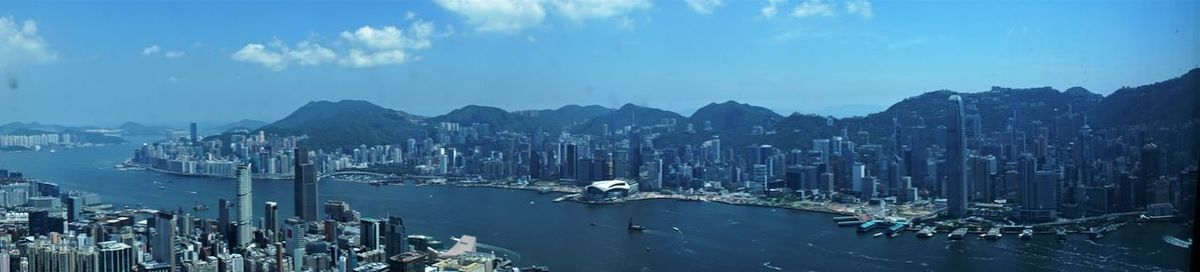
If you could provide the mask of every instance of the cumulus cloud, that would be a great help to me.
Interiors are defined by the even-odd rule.
[[[57,54],[51,51],[48,44],[44,40],[38,33],[38,28],[35,21],[29,20],[19,23],[11,17],[0,17],[0,66],[13,65],[13,64],[29,62],[34,63],[43,63],[53,61],[57,58]]]
[[[467,23],[479,32],[517,33],[527,28],[539,26],[549,14],[574,23],[580,23],[586,20],[599,19],[621,18],[630,13],[648,9],[653,6],[650,0],[436,0],[437,4],[445,9],[465,18]],[[697,0],[718,3],[721,0]]]
[[[778,12],[778,8],[786,2],[786,0],[767,0],[767,4],[761,8],[760,13],[763,18],[769,19],[774,17]]]
[[[477,31],[484,32],[517,32],[526,28],[541,24],[547,13],[539,0],[437,0],[436,3],[440,6],[467,19],[467,23]]]
[[[717,8],[724,5],[723,0],[686,0],[686,2],[691,9],[695,12],[701,14],[710,14]]]
[[[160,52],[161,48],[157,45],[152,45],[143,49],[142,50],[142,54],[147,56],[156,54]]]
[[[186,53],[182,51],[169,51],[165,53],[164,52],[164,57],[174,59],[183,57]]]
[[[453,32],[438,32],[434,24],[426,21],[416,20],[411,23],[407,29],[391,26],[376,27],[364,26],[354,30],[342,31],[336,41],[328,41],[340,46],[331,49],[321,45],[318,41],[301,41],[290,47],[278,40],[265,44],[249,43],[231,56],[234,60],[258,64],[275,71],[283,70],[292,65],[305,66],[316,66],[328,63],[333,63],[352,68],[365,68],[401,64],[418,59],[414,52],[432,48],[434,38],[445,37]]]
[[[373,28],[369,26],[361,27],[353,32],[345,31],[341,33],[341,37],[355,47],[349,50],[348,55],[340,60],[339,63],[348,67],[363,68],[394,64],[402,64],[414,58],[407,52],[418,50],[423,50],[432,47],[432,39],[436,34],[434,25],[428,22],[418,21],[411,24],[406,31],[393,26],[388,26],[381,28]]]
[[[815,17],[829,17],[837,15],[836,11],[833,4],[822,0],[807,0],[795,6],[792,11],[791,15],[798,18]]]
[[[610,18],[629,13],[635,11],[649,9],[653,5],[647,0],[554,0],[550,2],[553,7],[556,14],[572,21],[577,22],[588,19],[597,19]]]
[[[847,14],[858,15],[866,19],[871,19],[874,15],[872,5],[869,1],[865,0],[850,0],[845,3],[845,9]]]
[[[231,56],[234,60],[259,64],[273,70],[281,70],[286,67],[286,65],[283,54],[272,50],[268,50],[263,44],[251,43],[246,45]]]

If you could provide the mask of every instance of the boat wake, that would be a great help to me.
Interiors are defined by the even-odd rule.
[[[762,265],[767,268],[778,271],[781,271],[784,270],[780,267],[771,265],[771,262],[764,262]]]

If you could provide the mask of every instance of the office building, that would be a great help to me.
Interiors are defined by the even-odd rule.
[[[946,116],[947,123],[946,128],[947,134],[946,167],[945,172],[947,176],[946,183],[947,215],[951,217],[962,217],[966,215],[968,196],[968,190],[966,174],[964,169],[966,165],[966,143],[963,102],[961,97],[957,95],[951,95],[949,101]]]
[[[407,238],[406,230],[401,217],[397,216],[389,216],[385,227],[386,243],[385,252],[388,258],[408,251]]]
[[[307,151],[296,147],[294,157],[295,161],[294,176],[294,196],[295,216],[306,221],[317,221],[317,180],[315,168],[309,158]]]
[[[253,240],[251,224],[252,212],[252,190],[251,164],[243,164],[238,166],[237,171],[237,213],[235,245],[242,248],[248,247]]]

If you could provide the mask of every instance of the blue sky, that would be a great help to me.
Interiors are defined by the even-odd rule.
[[[0,89],[0,122],[27,121],[73,124],[115,124],[128,120],[152,123],[219,122],[248,118],[273,121],[311,100],[363,99],[412,113],[432,116],[469,104],[491,105],[511,110],[553,108],[568,104],[596,104],[615,107],[628,102],[688,113],[708,103],[734,100],[765,106],[783,114],[797,112],[841,115],[877,111],[906,97],[937,89],[976,92],[995,86],[1068,88],[1077,85],[1101,94],[1176,77],[1200,64],[1200,4],[1196,2],[1054,2],[1028,1],[993,3],[944,1],[754,1],[532,0],[508,1],[437,0],[389,2],[169,2],[3,2],[0,11],[0,70],[17,87]]]

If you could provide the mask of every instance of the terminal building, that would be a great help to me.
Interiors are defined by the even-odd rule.
[[[607,180],[603,181],[597,181],[585,187],[582,193],[585,200],[592,201],[597,201],[621,198],[625,197],[636,191],[636,184],[632,184],[626,181],[620,180]]]

